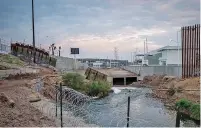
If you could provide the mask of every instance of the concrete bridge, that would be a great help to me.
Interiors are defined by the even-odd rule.
[[[102,80],[110,82],[113,85],[128,85],[132,83],[137,81],[138,79],[137,74],[133,73],[129,71],[127,71],[123,69],[114,68],[102,69],[88,68],[85,73],[86,77],[86,79],[93,80]]]

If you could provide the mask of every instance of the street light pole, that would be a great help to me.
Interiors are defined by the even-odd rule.
[[[179,75],[179,65],[180,61],[179,48],[179,44],[178,37],[179,31],[177,31],[177,39],[178,51],[178,77]]]
[[[34,4],[33,0],[32,1],[32,25],[33,39],[33,54],[34,52],[33,56],[34,54],[33,62],[35,63],[36,62],[35,57],[35,32],[34,19]]]
[[[179,53],[179,45],[178,38],[178,34],[179,30],[177,33],[177,41],[171,40],[169,41],[172,42],[173,41],[177,43],[177,47],[178,59],[178,65],[177,63],[178,67],[178,77],[179,75],[179,70],[180,72],[179,67],[180,58]]]

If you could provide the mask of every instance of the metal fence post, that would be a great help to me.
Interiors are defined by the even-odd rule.
[[[55,86],[56,92],[56,118],[57,116],[57,98],[58,98],[57,94],[58,90],[57,85]]]
[[[1,37],[0,40],[0,50],[3,51],[1,41]]]
[[[177,112],[176,119],[176,127],[180,127],[180,124],[181,114],[178,110]]]
[[[127,115],[127,127],[129,127],[129,123],[130,113],[130,95],[128,98],[128,102]]]
[[[61,127],[63,127],[63,123],[62,114],[62,83],[60,83],[60,114],[61,118],[60,116],[61,122]]]

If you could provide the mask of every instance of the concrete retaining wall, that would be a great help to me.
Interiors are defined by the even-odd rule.
[[[55,58],[57,59],[56,66],[57,69],[61,71],[67,71],[75,69],[74,68],[74,59],[66,57],[60,57],[56,56]]]
[[[60,71],[64,72],[67,71],[71,71],[75,68],[74,63],[74,59],[73,58],[63,57],[56,56],[55,58],[57,59],[56,66],[56,68]],[[83,66],[84,65],[79,62],[77,61],[76,60],[77,64],[76,63],[77,67],[76,69],[82,69],[83,67],[86,69],[86,67],[84,67],[85,65]]]
[[[182,68],[181,66],[177,67],[179,66],[125,66],[124,69],[138,74],[139,72],[142,78],[144,77],[144,76],[156,74],[157,75],[162,75],[164,74],[172,76],[177,76],[181,77],[182,73]]]

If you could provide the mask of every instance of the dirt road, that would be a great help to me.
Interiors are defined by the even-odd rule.
[[[0,94],[2,94],[6,96],[0,98],[0,127],[51,127],[49,126],[55,127],[56,125],[54,120],[49,118],[46,116],[38,109],[31,104],[30,101],[33,96],[39,95],[40,97],[44,95],[37,94],[33,87],[35,85],[30,85],[27,83],[31,83],[32,80],[36,78],[41,77],[45,74],[46,75],[48,75],[48,73],[52,75],[54,71],[49,71],[49,69],[44,69],[36,76],[32,76],[29,78],[22,78],[18,80],[13,79],[0,81]],[[14,106],[13,107],[9,106],[9,105],[8,101],[4,101],[5,97],[13,101],[14,102]]]

